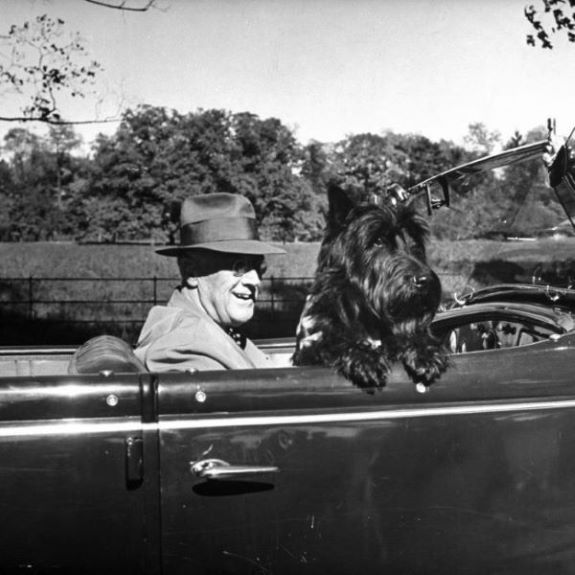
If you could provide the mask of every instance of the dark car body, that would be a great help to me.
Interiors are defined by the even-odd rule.
[[[575,328],[575,323],[572,313],[538,304],[529,304],[501,301],[503,302],[476,303],[467,307],[449,310],[439,315],[433,323],[433,331],[450,349],[454,353],[461,353],[486,349],[497,349],[503,347],[516,347],[556,337]]]
[[[247,573],[554,573],[575,571],[575,384],[575,333],[566,331],[543,306],[479,304],[439,314],[434,327],[441,334],[484,321],[532,322],[547,334],[534,343],[452,355],[452,366],[427,393],[419,393],[400,367],[394,370],[386,388],[369,395],[326,368],[286,368],[177,374],[117,373],[108,370],[86,375],[64,375],[73,350],[4,350],[0,357],[0,508],[2,512],[0,567],[3,572],[48,573]],[[269,353],[286,358],[291,354],[293,341],[261,343]]]
[[[571,311],[575,311],[575,289],[557,287],[548,285],[528,284],[498,284],[470,292],[458,298],[456,302],[457,306],[462,306],[479,303],[496,302],[518,302],[535,304],[539,304],[548,307],[552,307],[559,308]]]

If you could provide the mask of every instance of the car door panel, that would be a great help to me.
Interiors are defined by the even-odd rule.
[[[162,494],[163,561],[165,573],[198,573],[516,573],[537,567],[537,573],[557,572],[575,566],[575,510],[575,470],[570,457],[575,436],[575,399],[571,363],[575,358],[574,347],[544,343],[547,368],[535,347],[475,353],[454,358],[452,368],[427,394],[419,394],[398,369],[385,389],[370,396],[324,369],[235,372],[235,380],[212,374],[196,374],[159,385]],[[191,473],[192,464],[212,458],[228,464],[279,469],[228,480],[203,479]],[[552,376],[547,365],[555,365]]]
[[[117,376],[80,377],[24,378],[3,381],[0,390],[0,508],[2,517],[0,557],[0,572],[93,574],[110,573],[157,573],[159,569],[159,498],[157,440],[157,429],[147,428],[142,418],[142,388],[151,385],[151,377]]]

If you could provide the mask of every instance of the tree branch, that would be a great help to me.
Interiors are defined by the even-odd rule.
[[[156,0],[148,0],[145,6],[139,7],[126,6],[127,0],[120,0],[120,4],[112,4],[104,0],[85,0],[86,2],[105,7],[115,9],[126,11],[141,12],[146,12],[152,7]]]
[[[0,122],[39,122],[52,125],[74,125],[97,124],[120,122],[120,119],[87,120],[72,120],[68,121],[64,120],[59,120],[42,117],[28,117],[24,116],[18,117],[6,117],[0,116]]]

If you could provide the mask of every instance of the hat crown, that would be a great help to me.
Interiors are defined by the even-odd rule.
[[[197,249],[204,249],[228,253],[256,254],[260,255],[286,253],[282,250],[259,240],[257,231],[255,211],[251,202],[245,197],[238,194],[226,193],[213,193],[186,198],[182,205],[180,215],[180,245],[161,249],[156,252],[163,255],[174,256],[182,255],[187,251]]]
[[[255,211],[250,201],[246,198],[237,194],[225,193],[213,193],[188,198],[183,202],[180,215],[180,223],[181,227],[190,224],[212,219],[229,218],[241,217],[255,219]]]

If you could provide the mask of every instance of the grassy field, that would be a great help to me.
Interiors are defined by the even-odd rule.
[[[137,245],[79,245],[72,243],[39,243],[0,243],[0,277],[76,277],[89,278],[98,277],[111,278],[154,277],[177,278],[178,272],[175,258],[158,255],[153,246]],[[277,277],[308,277],[314,274],[316,256],[319,244],[315,243],[299,243],[282,246],[287,250],[287,256],[268,256],[268,274]]]
[[[71,243],[39,243],[0,243],[0,277],[74,277],[89,278],[102,277],[107,278],[154,277],[177,278],[178,273],[175,259],[155,254],[155,247],[139,245],[79,245]],[[430,262],[439,271],[451,269],[455,264],[497,261],[530,262],[547,262],[568,261],[575,258],[575,239],[547,240],[532,242],[499,242],[484,240],[472,240],[460,242],[438,241],[430,243],[428,253]],[[313,276],[319,243],[293,243],[282,245],[287,252],[287,256],[268,256],[268,276],[281,277],[308,277]]]

